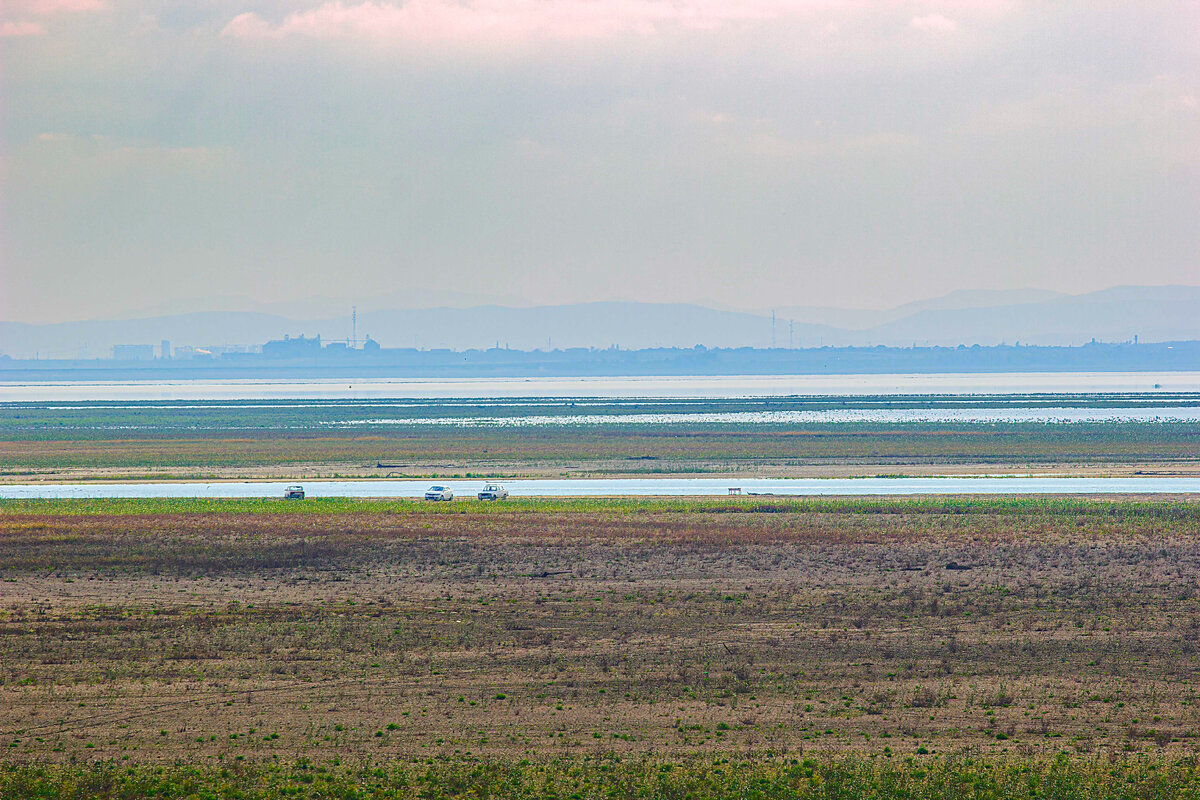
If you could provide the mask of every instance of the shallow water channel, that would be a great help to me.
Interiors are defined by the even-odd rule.
[[[613,479],[532,479],[503,481],[512,497],[556,497],[725,496],[735,487],[743,493],[802,496],[873,495],[931,495],[954,494],[979,495],[1030,494],[1048,495],[1095,494],[1200,494],[1200,478],[1121,477],[1117,478],[976,476],[964,477],[827,479],[645,478]],[[19,485],[0,485],[0,499],[127,498],[261,498],[282,497],[286,483],[265,481],[259,482],[100,483]],[[406,498],[420,497],[433,483],[449,486],[458,498],[472,497],[483,487],[484,481],[368,480],[360,481],[311,481],[303,484],[307,497]]]

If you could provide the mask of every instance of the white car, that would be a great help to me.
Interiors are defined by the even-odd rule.
[[[436,485],[430,487],[424,495],[424,499],[428,501],[453,501],[453,493],[448,487]]]
[[[508,495],[508,491],[501,484],[495,483],[487,483],[477,495],[479,500],[492,501],[507,499]]]

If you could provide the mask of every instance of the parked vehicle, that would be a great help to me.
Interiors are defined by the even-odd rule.
[[[503,485],[496,483],[487,483],[477,495],[479,500],[492,501],[502,500],[508,498],[508,492]]]
[[[289,500],[301,500],[305,498],[305,492],[302,486],[298,485],[291,485],[286,487],[284,494],[284,499]]]
[[[450,488],[438,485],[430,486],[423,498],[428,501],[453,501],[453,493]]]

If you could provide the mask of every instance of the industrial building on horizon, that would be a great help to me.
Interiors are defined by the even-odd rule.
[[[959,373],[1115,371],[1158,372],[1200,370],[1200,341],[1093,343],[1074,346],[1003,345],[882,347],[749,348],[666,347],[637,349],[609,348],[568,348],[549,350],[511,350],[502,346],[468,350],[401,348],[384,348],[368,336],[361,347],[351,347],[348,341],[325,342],[320,336],[289,336],[254,347],[175,348],[171,358],[155,358],[152,345],[121,345],[112,350],[122,359],[15,359],[0,355],[0,371],[6,380],[73,380],[88,375],[101,380],[124,373],[131,378],[166,377],[178,378],[333,377],[431,377],[661,375]]]

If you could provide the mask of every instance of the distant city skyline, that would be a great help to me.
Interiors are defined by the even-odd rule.
[[[253,308],[328,296],[353,301],[393,296],[421,305],[551,305],[613,300],[695,304],[744,312],[803,306],[880,310],[961,290],[1037,290],[1078,294],[1124,285],[1196,285],[1200,280],[1200,4],[905,0],[884,4],[813,0],[266,0],[8,0],[0,11],[0,321],[46,323],[182,311],[210,300]]]

